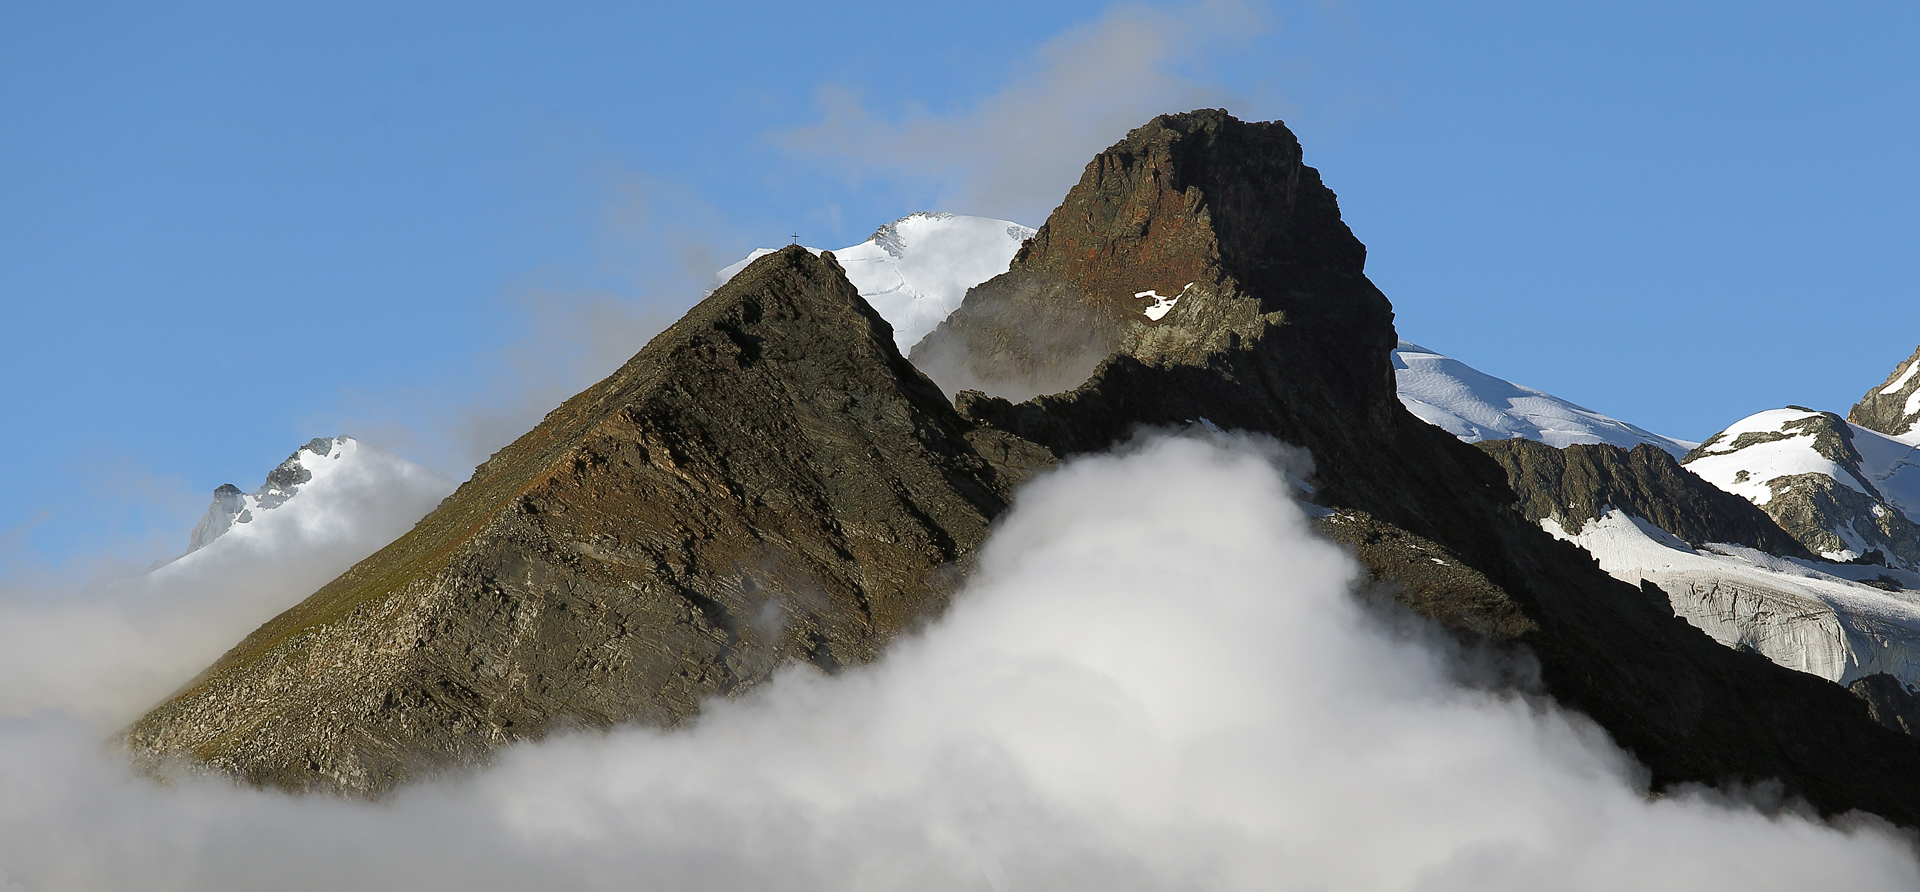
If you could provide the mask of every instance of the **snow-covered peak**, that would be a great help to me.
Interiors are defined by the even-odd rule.
[[[1824,413],[1796,407],[1762,411],[1739,421],[1709,439],[1684,460],[1687,468],[1712,484],[1759,505],[1789,533],[1816,552],[1832,560],[1857,560],[1878,552],[1880,560],[1897,567],[1920,568],[1920,449],[1905,441]]]
[[[1402,340],[1392,355],[1399,399],[1411,413],[1467,442],[1522,437],[1560,448],[1571,445],[1604,443],[1627,448],[1646,442],[1680,457],[1697,444],[1663,436],[1531,388],[1485,374],[1457,360]]]
[[[455,481],[405,459],[345,436],[311,440],[268,474],[265,482],[250,494],[229,483],[217,488],[207,513],[192,532],[188,554],[162,567],[161,572],[206,561],[210,552],[228,552],[240,549],[360,549],[371,550],[403,532],[453,490]]]
[[[1762,411],[1740,420],[1707,441],[1690,456],[1685,466],[1720,489],[1739,495],[1764,509],[1775,495],[1770,483],[1780,478],[1808,474],[1824,475],[1866,496],[1872,490],[1860,473],[1856,458],[1841,440],[1840,422],[1801,407]],[[1820,433],[1829,432],[1832,444],[1822,443]]]
[[[895,340],[903,354],[959,307],[968,289],[1005,271],[1023,242],[1036,233],[1032,228],[1002,220],[922,211],[881,226],[866,242],[832,251],[857,290],[895,330]],[[752,262],[776,249],[761,248],[715,275],[709,294]]]
[[[1738,421],[1703,444],[1685,463],[1688,468],[1716,485],[1764,507],[1776,493],[1768,484],[1781,478],[1813,473],[1826,476],[1858,493],[1880,500],[1920,523],[1920,448],[1903,438],[1893,437],[1831,415],[1796,407],[1763,411]]]

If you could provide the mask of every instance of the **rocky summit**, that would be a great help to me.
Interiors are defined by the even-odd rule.
[[[1207,427],[1269,435],[1312,453],[1309,493],[1324,532],[1353,548],[1374,582],[1362,594],[1419,612],[1461,638],[1532,655],[1547,693],[1590,716],[1648,766],[1653,784],[1777,781],[1824,812],[1862,809],[1920,827],[1920,745],[1838,685],[1723,646],[1676,616],[1661,592],[1615,579],[1529,518],[1499,461],[1408,413],[1395,392],[1393,309],[1365,275],[1366,252],[1289,129],[1208,110],[1156,118],[1100,154],[1004,273],[970,290],[958,310],[915,347],[911,366],[831,257],[792,247],[755,261],[606,381],[575,397],[489,462],[417,528],[253,635],[127,733],[136,752],[207,763],[246,779],[288,788],[376,793],[425,768],[478,761],[495,747],[564,724],[671,723],[764,677],[784,660],[833,668],[873,658],[893,634],[935,611],[1020,479],[1060,458],[1107,449],[1147,427]],[[1675,470],[1646,456],[1594,464],[1622,489]]]
[[[496,455],[414,529],[253,634],[127,732],[128,743],[148,756],[199,761],[255,782],[285,788],[376,794],[419,770],[475,761],[494,748],[563,724],[672,723],[695,712],[702,698],[725,695],[763,678],[785,659],[831,667],[871,660],[888,638],[933,609],[1022,476],[1051,462],[1044,451],[961,420],[937,388],[899,355],[890,327],[860,299],[833,258],[793,248],[762,257],[608,378],[552,411],[540,425]]]

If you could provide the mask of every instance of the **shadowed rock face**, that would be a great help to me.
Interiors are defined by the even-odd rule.
[[[414,530],[249,637],[189,686],[134,725],[126,737],[137,752],[202,761],[262,785],[375,794],[422,768],[475,761],[503,743],[538,736],[553,724],[672,723],[694,712],[702,698],[724,695],[764,677],[783,660],[807,660],[828,668],[870,660],[888,637],[940,606],[952,566],[965,561],[1021,475],[1052,460],[1045,452],[1000,433],[974,430],[896,350],[890,328],[858,296],[833,259],[790,248],[761,259],[655,340],[615,374],[554,410],[539,426],[499,453]]]
[[[1904,436],[1920,417],[1920,399],[1913,395],[1920,390],[1920,371],[1915,371],[1916,364],[1920,364],[1920,348],[1893,371],[1882,385],[1870,389],[1850,411],[1847,420],[1861,426],[1893,436]]]
[[[1115,345],[1082,385],[1018,403],[979,392],[959,394],[961,412],[1067,455],[1104,449],[1143,425],[1180,425],[1203,419],[1223,428],[1263,432],[1308,449],[1315,460],[1313,501],[1354,520],[1348,533],[1325,528],[1353,546],[1376,580],[1401,587],[1400,602],[1462,634],[1521,642],[1538,657],[1543,683],[1559,701],[1589,714],[1650,768],[1654,784],[1776,779],[1823,810],[1866,809],[1911,825],[1920,823],[1920,747],[1870,719],[1865,704],[1833,684],[1721,646],[1673,614],[1666,598],[1609,578],[1576,545],[1555,541],[1519,511],[1505,472],[1491,457],[1406,413],[1396,399],[1389,355],[1396,342],[1389,304],[1362,274],[1363,255],[1315,172],[1300,164],[1298,143],[1280,124],[1245,124],[1215,110],[1156,118],[1097,159],[1006,275],[974,289],[952,321],[928,339],[966,347],[973,374],[986,379],[1003,358],[1042,364],[1041,351],[1004,319],[1088,319],[1100,342]],[[1126,302],[1134,291],[1180,289],[1195,283],[1162,320],[1149,320]],[[1435,574],[1429,552],[1460,562],[1463,572]]]
[[[1502,465],[1527,520],[1555,519],[1569,533],[1576,534],[1612,507],[1650,522],[1696,547],[1708,542],[1739,544],[1777,555],[1811,559],[1815,556],[1778,526],[1765,512],[1742,498],[1718,489],[1682,467],[1669,452],[1642,443],[1631,450],[1605,444],[1575,445],[1560,449],[1535,441],[1518,438],[1474,443]]]
[[[1894,676],[1882,672],[1855,680],[1847,689],[1867,702],[1873,719],[1887,728],[1920,737],[1920,694],[1906,687]]]

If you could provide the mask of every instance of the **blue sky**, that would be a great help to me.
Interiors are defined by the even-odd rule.
[[[1794,403],[1843,412],[1920,342],[1914,303],[1920,15],[1910,4],[1663,4],[1329,3],[668,4],[59,4],[13,0],[0,6],[0,476],[0,575],[64,566],[136,566],[177,552],[215,485],[253,485],[310,437],[349,433],[459,476],[569,393],[610,369],[696,299],[706,274],[762,244],[850,245],[901,214],[929,208],[1040,223],[1091,155],[1155,113],[1208,105],[1291,124],[1370,252],[1369,273],[1396,304],[1401,335],[1481,368],[1673,436],[1696,440],[1753,411]]]

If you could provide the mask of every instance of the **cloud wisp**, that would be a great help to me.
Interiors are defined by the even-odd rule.
[[[592,252],[593,268],[569,273],[549,269],[507,287],[497,304],[481,312],[498,314],[503,339],[443,369],[424,383],[380,393],[344,393],[341,407],[318,415],[317,430],[341,430],[463,481],[480,461],[534,427],[546,413],[580,391],[611,374],[680,317],[699,299],[715,271],[748,251],[717,246],[744,243],[711,205],[677,184],[627,170],[608,171]]]
[[[1342,550],[1313,536],[1266,444],[1234,438],[1161,438],[1069,464],[1029,486],[981,554],[978,572],[948,615],[874,664],[831,677],[797,666],[742,699],[712,704],[695,724],[670,732],[636,729],[566,735],[510,751],[490,769],[418,784],[379,804],[284,796],[194,777],[163,786],[135,775],[101,747],[98,726],[53,706],[0,717],[0,867],[23,889],[522,889],[526,888],[829,889],[1480,889],[1915,888],[1920,872],[1907,842],[1867,819],[1839,826],[1693,794],[1648,798],[1636,767],[1592,723],[1531,699],[1452,684],[1444,649],[1385,629],[1350,595],[1357,568]]]
[[[1204,75],[1204,59],[1235,51],[1264,26],[1257,9],[1238,0],[1207,0],[1175,6],[1114,6],[1096,20],[1049,39],[1020,65],[1004,88],[965,108],[941,114],[917,109],[894,114],[873,109],[863,95],[838,87],[819,93],[820,121],[776,136],[777,143],[793,151],[823,157],[844,166],[847,176],[863,179],[883,176],[937,187],[939,209],[1039,224],[1089,160],[1125,132],[1160,113],[1238,104],[1237,92]]]

